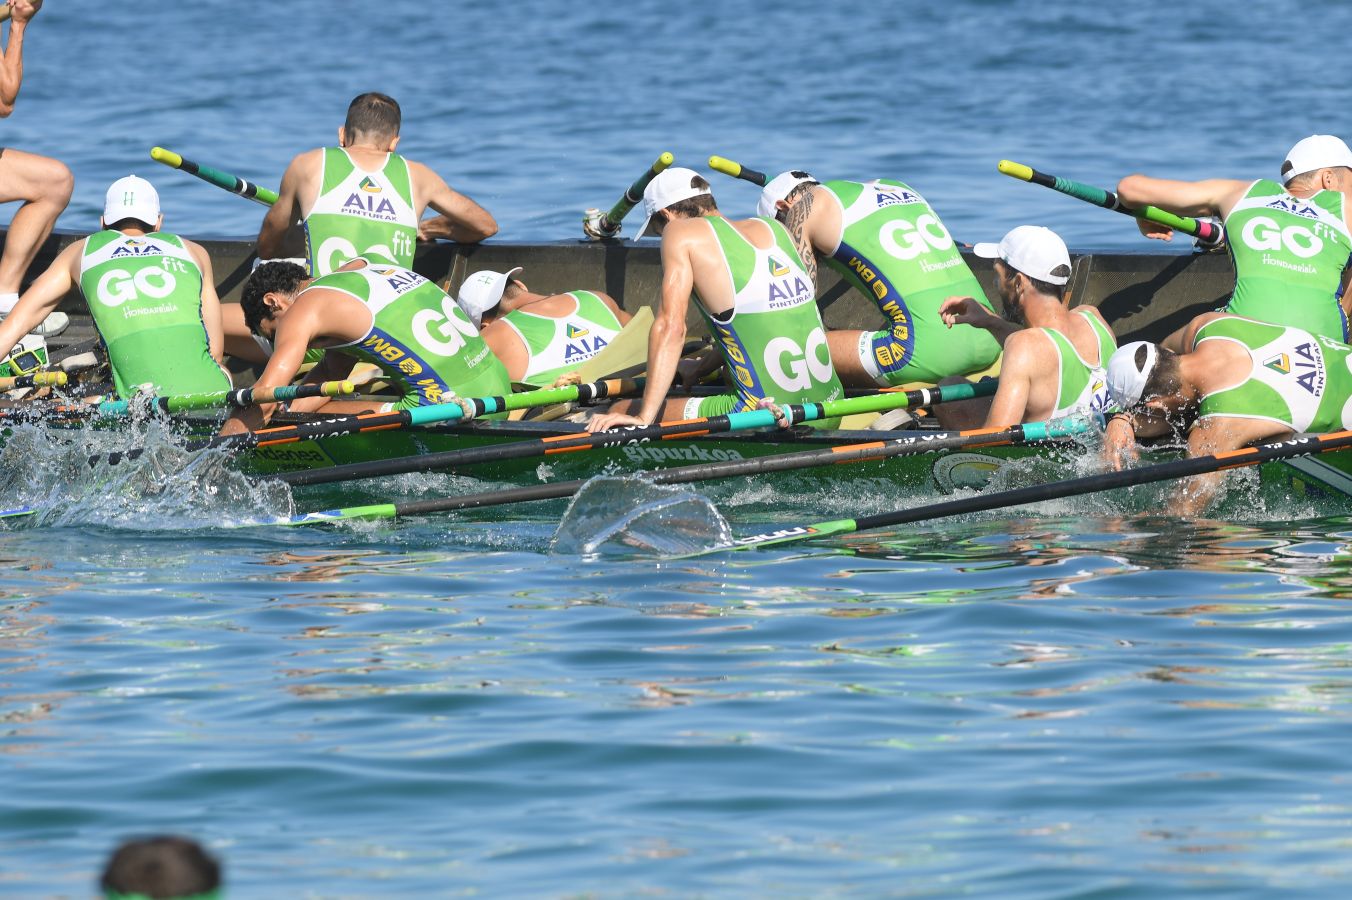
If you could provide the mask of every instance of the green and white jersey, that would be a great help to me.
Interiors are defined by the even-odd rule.
[[[1352,428],[1352,346],[1302,330],[1238,317],[1222,317],[1207,323],[1197,331],[1195,346],[1209,340],[1227,340],[1242,346],[1251,356],[1251,368],[1247,378],[1237,386],[1203,396],[1198,417],[1219,416],[1258,419],[1278,423],[1296,432],[1322,432]]]
[[[109,355],[115,389],[125,399],[147,384],[156,395],[175,395],[229,390],[231,380],[211,356],[202,313],[203,272],[178,236],[164,232],[135,237],[115,230],[104,230],[86,238],[81,258],[79,284]]]
[[[988,299],[936,212],[920,194],[901,181],[878,178],[870,182],[828,181],[821,186],[841,207],[842,231],[826,262],[880,309],[891,323],[889,340],[872,342],[873,367],[882,380],[906,367],[940,376],[966,374],[988,367],[1000,355],[999,343],[984,329],[947,329],[939,314],[939,306],[950,296],[970,296],[993,311]]]
[[[491,352],[472,323],[455,302],[433,282],[404,267],[388,266],[368,260],[364,268],[334,273],[316,279],[306,290],[325,289],[341,291],[363,302],[371,313],[371,323],[365,334],[357,341],[331,347],[378,366],[404,394],[396,409],[442,403],[454,396],[473,397],[506,395],[512,389],[504,366]]]
[[[1228,242],[1236,273],[1236,285],[1226,311],[1256,320],[1294,327],[1338,340],[1347,340],[1347,323],[1339,302],[1340,279],[1352,253],[1352,240],[1345,222],[1343,193],[1323,190],[1307,199],[1297,199],[1274,181],[1261,179],[1254,182],[1225,220]]]
[[[1099,319],[1085,308],[1079,308],[1071,313],[1081,315],[1090,325],[1098,340],[1098,361],[1092,363],[1081,357],[1068,337],[1051,328],[1040,328],[1052,342],[1057,354],[1058,391],[1054,410],[1048,418],[1056,418],[1069,415],[1105,411],[1111,404],[1106,381],[1106,363],[1117,348],[1115,337]]]
[[[390,153],[381,169],[373,173],[360,169],[343,148],[325,148],[318,195],[304,223],[306,236],[308,265],[312,276],[327,275],[354,258],[363,257],[409,267],[413,265],[419,213],[413,207],[411,177],[408,164],[400,155]]]
[[[815,300],[815,290],[792,240],[781,224],[772,219],[761,218],[775,239],[769,250],[755,247],[721,216],[704,217],[721,247],[735,304],[724,319],[713,318],[701,302],[700,308],[718,344],[739,399],[737,411],[755,408],[759,400],[768,397],[781,404],[839,399],[844,393],[830,358],[824,327]]]
[[[614,312],[600,297],[589,291],[576,291],[566,294],[574,300],[574,312],[564,317],[543,316],[518,308],[502,317],[519,337],[529,352],[529,361],[522,381],[534,385],[549,386],[563,374],[573,371],[597,354],[614,339],[622,327]]]

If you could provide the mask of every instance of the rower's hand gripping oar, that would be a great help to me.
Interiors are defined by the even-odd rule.
[[[436,471],[485,463],[631,445],[656,440],[685,439],[713,434],[777,426],[782,415],[789,425],[860,413],[929,405],[993,394],[997,387],[996,380],[975,383],[963,383],[901,393],[883,394],[730,413],[724,415],[598,432],[568,433],[498,445],[469,448],[311,470],[283,473],[275,477],[292,485],[328,483],[418,471]]]
[[[1026,165],[1002,159],[997,166],[998,171],[1013,178],[1041,185],[1100,207],[1159,224],[1195,237],[1201,246],[1208,249],[1220,247],[1224,240],[1224,230],[1213,222],[1180,216],[1152,206],[1136,208],[1123,205],[1115,193],[1089,185],[1041,172]]]
[[[674,154],[664,151],[646,172],[635,181],[629,187],[609,211],[603,213],[598,209],[594,208],[586,210],[582,224],[584,234],[591,240],[602,240],[615,237],[619,233],[622,220],[629,211],[642,200],[644,191],[651,180],[674,163]]]
[[[220,170],[186,159],[174,152],[161,147],[153,147],[150,152],[151,158],[171,168],[181,170],[230,192],[267,206],[273,205],[278,200],[278,194],[271,189],[252,183]]]
[[[732,544],[712,549],[701,554],[794,543],[816,537],[850,533],[975,512],[985,511],[1105,491],[1118,488],[1195,476],[1279,460],[1352,448],[1352,430],[1289,439],[1231,451],[1037,485],[1001,492],[981,494],[926,506],[850,519],[835,520],[783,529],[736,539]]]

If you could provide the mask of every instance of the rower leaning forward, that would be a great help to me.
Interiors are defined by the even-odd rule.
[[[706,180],[689,168],[668,168],[653,179],[644,191],[646,219],[635,239],[651,229],[661,237],[662,283],[660,303],[649,335],[648,374],[642,401],[621,401],[587,425],[590,431],[602,431],[620,425],[648,425],[660,419],[706,417],[752,409],[762,405],[834,400],[844,393],[831,361],[825,331],[816,305],[813,281],[792,239],[782,225],[769,217],[732,221],[722,216]],[[715,341],[733,391],[715,396],[667,399],[681,360],[689,301],[692,293]],[[819,423],[831,428],[835,419]]]
[[[246,283],[240,304],[250,331],[272,340],[275,350],[256,386],[266,388],[290,385],[310,349],[329,350],[309,374],[306,383],[342,379],[361,361],[378,367],[401,398],[378,409],[404,409],[452,401],[456,397],[502,396],[512,388],[503,365],[491,353],[474,326],[452,298],[431,281],[405,267],[359,257],[332,274],[310,279],[300,265],[283,261],[261,264]],[[378,408],[373,402],[332,400],[321,397],[295,401],[289,406],[293,411],[362,412]],[[258,428],[270,418],[277,406],[270,404],[237,411],[222,429],[223,435]]]
[[[1118,187],[1118,200],[1130,206],[1152,205],[1180,215],[1222,217],[1236,276],[1234,291],[1224,310],[1254,319],[1297,328],[1342,342],[1348,339],[1346,268],[1352,253],[1352,152],[1339,137],[1315,134],[1294,144],[1281,166],[1281,183],[1267,179],[1248,180],[1214,179],[1192,182],[1161,179],[1137,174],[1124,177]],[[1165,226],[1138,219],[1141,232],[1153,238],[1171,240],[1173,232]],[[1163,344],[1176,352],[1182,349],[1186,326],[1168,337]]]
[[[1210,455],[1304,432],[1314,433],[1352,429],[1352,345],[1296,328],[1215,312],[1199,316],[1185,328],[1181,355],[1159,345],[1138,341],[1121,346],[1108,361],[1107,378],[1110,394],[1123,411],[1111,417],[1104,437],[1109,463],[1117,467],[1135,455],[1135,438],[1185,433],[1190,457]],[[1196,515],[1215,495],[1224,472],[1192,477],[1174,499],[1174,512]]]
[[[975,374],[991,366],[1001,354],[998,342],[982,328],[949,332],[938,310],[949,296],[970,296],[989,311],[990,303],[937,213],[917,191],[901,181],[886,179],[858,182],[836,180],[820,183],[805,171],[788,171],[776,176],[763,189],[757,211],[782,221],[799,244],[814,279],[817,253],[864,296],[874,302],[889,324],[876,332],[833,330],[829,334],[832,359],[844,384],[863,387],[894,386],[912,382],[936,383],[952,377]]]
[[[67,246],[23,294],[12,312],[0,325],[0,358],[57,307],[63,297],[77,285],[88,304],[95,327],[106,346],[116,393],[125,399],[139,392],[175,395],[228,390],[232,383],[220,363],[222,348],[221,316],[209,257],[200,245],[160,229],[163,221],[157,192],[147,180],[129,175],[113,183],[107,191],[100,231]]]

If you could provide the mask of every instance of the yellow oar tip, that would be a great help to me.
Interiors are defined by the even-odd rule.
[[[1003,174],[1023,180],[1027,181],[1031,181],[1033,174],[1032,168],[1028,166],[1008,160],[1000,160],[997,166],[997,170]]]
[[[178,154],[158,146],[151,149],[150,153],[151,159],[177,169],[182,163],[182,157]]]
[[[657,164],[664,168],[668,167],[673,164],[675,159],[674,154],[668,151],[669,152],[664,152],[658,157]]]
[[[355,393],[356,389],[355,383],[351,381],[332,382],[333,390],[328,396],[349,395]]]
[[[718,156],[711,156],[708,161],[708,165],[712,169],[734,177],[736,177],[740,174],[741,168],[740,164],[728,159]]]

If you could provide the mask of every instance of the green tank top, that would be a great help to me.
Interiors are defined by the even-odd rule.
[[[1195,346],[1209,340],[1227,340],[1241,345],[1251,356],[1251,369],[1246,379],[1237,386],[1202,396],[1198,416],[1232,416],[1276,422],[1297,432],[1322,432],[1352,428],[1352,346],[1296,328],[1265,323],[1238,317],[1223,317],[1207,323],[1197,331]]]
[[[522,382],[547,387],[563,374],[573,371],[610,343],[623,327],[609,306],[596,294],[586,291],[575,291],[566,294],[574,299],[575,310],[572,314],[559,318],[531,313],[524,309],[516,309],[502,317],[528,348],[529,360]]]
[[[413,264],[419,214],[413,207],[411,178],[407,161],[391,152],[380,171],[368,172],[358,168],[343,148],[324,148],[320,191],[304,223],[310,272],[314,276],[328,275],[353,258],[364,257],[407,267]]]
[[[843,389],[833,367],[813,287],[794,244],[782,225],[773,219],[761,218],[774,235],[774,244],[768,250],[755,247],[721,216],[704,217],[712,230],[724,257],[734,295],[734,307],[722,321],[711,316],[701,301],[700,308],[719,347],[739,398],[738,410],[754,408],[760,399],[769,397],[780,403],[834,400],[843,396]],[[817,424],[829,427],[830,421]]]
[[[115,230],[105,230],[87,237],[81,258],[79,284],[108,353],[115,387],[119,397],[131,397],[142,385],[149,385],[156,395],[176,395],[229,390],[230,379],[210,355],[209,341],[202,315],[202,271],[179,237],[166,232],[134,237]]]
[[[926,358],[925,367],[943,374],[963,374],[989,366],[999,355],[999,343],[984,329],[949,330],[939,317],[939,306],[950,296],[970,296],[993,311],[982,287],[965,262],[951,236],[927,201],[910,187],[898,180],[880,179],[867,182],[829,181],[821,185],[841,205],[842,233],[826,262],[866,297],[871,298],[892,324],[893,347],[889,351],[886,369],[905,368],[917,352]]]
[[[373,321],[363,337],[354,342],[333,347],[379,367],[404,394],[403,407],[437,404],[454,397],[501,396],[512,390],[504,366],[490,351],[476,329],[454,301],[432,282],[409,269],[369,261],[365,268],[334,273],[317,279],[305,290],[322,288],[340,291],[358,299],[369,307]]]
[[[1084,307],[1071,313],[1081,315],[1091,326],[1098,340],[1098,360],[1094,364],[1081,357],[1068,337],[1051,328],[1040,328],[1051,340],[1058,355],[1058,393],[1051,418],[1094,412],[1103,412],[1111,403],[1106,382],[1106,363],[1117,348],[1115,337],[1097,318]]]
[[[1338,191],[1322,191],[1307,199],[1297,199],[1275,182],[1263,179],[1255,181],[1225,220],[1228,244],[1236,272],[1235,292],[1225,310],[1256,320],[1294,327],[1339,340],[1347,340],[1347,322],[1338,301],[1341,275],[1352,254],[1352,242],[1344,218],[1344,196]]]

